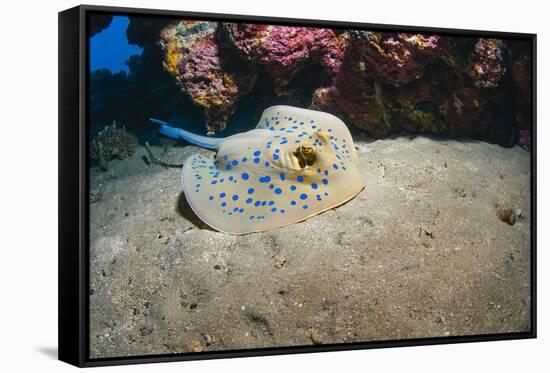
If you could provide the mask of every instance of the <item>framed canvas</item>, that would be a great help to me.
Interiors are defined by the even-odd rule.
[[[90,6],[80,6],[59,13],[59,359],[81,367],[106,365],[531,338],[536,337],[536,36],[531,34],[340,22]]]

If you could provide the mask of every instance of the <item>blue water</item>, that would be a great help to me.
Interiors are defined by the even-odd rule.
[[[142,54],[142,48],[129,44],[126,35],[126,30],[129,24],[129,17],[115,16],[108,28],[90,38],[90,70],[93,71],[99,69],[109,69],[113,74],[121,71],[129,72],[126,62],[130,56]]]

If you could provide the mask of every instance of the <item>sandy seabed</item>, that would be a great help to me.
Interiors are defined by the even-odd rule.
[[[367,188],[350,202],[300,223],[262,233],[234,236],[210,230],[192,214],[181,192],[180,169],[144,163],[145,148],[139,148],[132,158],[111,163],[110,171],[91,170],[90,247],[90,354],[92,358],[254,348],[469,335],[530,331],[530,153],[518,147],[506,148],[482,142],[400,137],[370,142],[355,142]],[[195,151],[207,151],[191,146],[153,147],[158,156],[169,162],[180,162]],[[513,226],[497,218],[497,206],[511,206],[516,216]]]

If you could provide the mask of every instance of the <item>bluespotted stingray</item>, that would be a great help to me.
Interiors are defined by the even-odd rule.
[[[303,221],[315,215],[343,204],[357,195],[365,186],[359,170],[357,156],[351,135],[344,122],[335,116],[327,113],[288,106],[273,106],[264,111],[255,129],[224,138],[216,138],[197,135],[181,129],[172,127],[164,122],[152,119],[154,123],[159,124],[161,133],[173,138],[186,140],[192,143],[215,151],[208,154],[198,153],[187,158],[183,165],[182,178],[183,191],[190,206],[198,217],[210,226],[220,231],[238,235],[269,230]]]

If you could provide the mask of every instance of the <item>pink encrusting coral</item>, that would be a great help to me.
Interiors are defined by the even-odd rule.
[[[347,47],[347,34],[343,33],[338,34],[331,29],[321,28],[281,26],[251,24],[223,23],[221,29],[225,38],[239,53],[245,60],[263,68],[270,73],[277,87],[283,87],[290,82],[296,73],[306,64],[319,63],[327,69],[333,75],[338,71],[345,51]]]
[[[234,64],[222,64],[222,52],[216,41],[216,31],[217,23],[209,22],[202,22],[182,21],[171,25],[163,29],[161,33],[161,45],[165,53],[164,64],[165,70],[175,77],[177,83],[196,105],[202,108],[206,116],[206,127],[210,133],[224,129],[229,118],[235,110],[235,104],[239,97],[250,90],[256,75],[245,67]]]
[[[352,31],[351,34],[353,46],[359,50],[363,61],[368,66],[367,75],[370,79],[376,80],[381,83],[399,86],[406,84],[420,77],[427,63],[436,55],[441,52],[440,37],[435,35],[405,34],[406,33],[391,34],[357,31]]]
[[[347,120],[377,137],[383,136],[391,130],[393,121],[392,108],[389,104],[388,95],[393,94],[395,86],[402,86],[420,78],[427,64],[441,49],[439,36],[404,34],[384,34],[361,31],[350,31],[349,47],[346,52],[339,70],[333,80],[333,85],[328,88],[320,88],[315,92],[312,103],[315,108],[332,112],[342,116]],[[414,112],[403,107],[407,104],[413,108],[415,104],[403,98],[403,105],[393,105],[394,112],[398,106],[406,112]],[[417,123],[425,117],[418,115],[413,118],[411,113],[411,123]],[[422,125],[429,128],[433,121]],[[415,92],[411,97],[419,96]]]
[[[476,43],[470,59],[469,74],[473,81],[475,86],[481,88],[493,88],[498,86],[506,71],[504,56],[506,52],[503,41],[498,39],[486,39],[482,38]]]
[[[177,84],[206,115],[206,127],[212,132],[223,130],[239,103],[239,99],[254,87],[263,95],[264,102],[297,101],[310,102],[312,108],[336,114],[349,124],[359,127],[374,137],[382,137],[401,130],[417,133],[446,133],[486,139],[509,145],[522,129],[530,129],[530,58],[513,55],[508,43],[503,40],[404,33],[389,33],[321,28],[258,24],[180,21],[172,24],[162,30],[160,44],[163,48],[165,70],[175,77]],[[311,70],[320,75],[311,78]],[[513,79],[504,79],[511,71]]]

